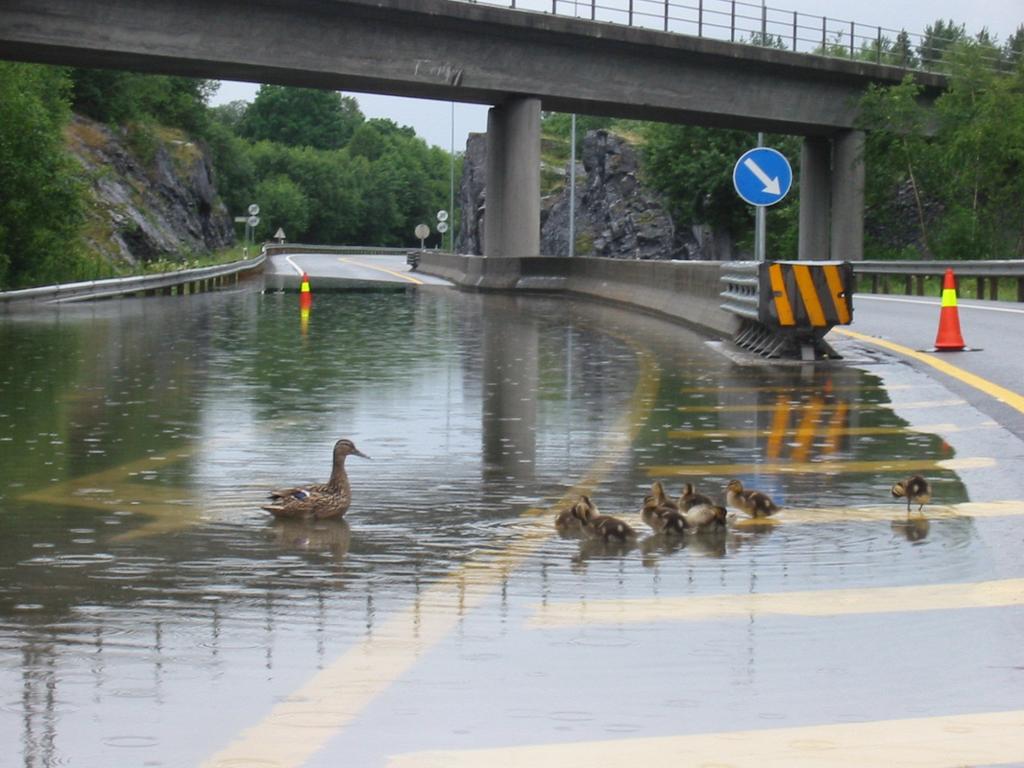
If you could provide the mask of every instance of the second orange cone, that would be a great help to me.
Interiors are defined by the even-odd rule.
[[[955,276],[952,269],[947,269],[945,273],[942,294],[939,325],[935,345],[936,351],[954,351],[963,350],[966,346],[961,334],[957,304]]]

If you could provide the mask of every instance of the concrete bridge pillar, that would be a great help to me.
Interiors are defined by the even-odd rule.
[[[833,138],[805,137],[801,154],[798,258],[802,260],[824,259],[859,260],[863,259],[864,205],[865,168],[864,163],[864,133],[860,131],[847,131]]]
[[[828,138],[806,137],[803,141],[800,165],[800,182],[798,258],[808,260],[825,259],[830,251],[829,235],[830,205],[831,146]]]
[[[486,201],[484,217],[484,257],[516,257],[539,256],[540,247],[540,100],[535,98],[513,98],[488,110]]]
[[[865,163],[864,159],[865,139],[864,131],[846,131],[833,139],[831,259],[856,261],[863,259],[865,192]]]

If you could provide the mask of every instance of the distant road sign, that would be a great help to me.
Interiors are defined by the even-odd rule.
[[[444,210],[439,210],[436,215],[438,221],[443,223],[447,221],[449,217],[448,211]]]
[[[734,167],[733,176],[734,187],[741,198],[752,205],[762,207],[771,206],[781,201],[788,193],[792,185],[793,175],[791,167],[784,155],[772,148],[760,147],[746,151],[739,159]]]
[[[448,231],[448,225],[446,222],[442,221],[437,224],[436,229],[438,233],[443,234]]]
[[[259,205],[254,203],[255,204],[250,204],[248,208],[248,212],[251,216],[255,216],[259,214],[260,210]]]
[[[274,239],[280,242],[284,242],[286,238],[285,234],[282,227],[279,227],[274,235]]]
[[[417,239],[423,240],[428,237],[430,233],[430,229],[428,225],[421,223],[416,226],[414,232]]]
[[[255,215],[251,215],[247,220],[248,226],[255,228],[260,222],[260,218]]]

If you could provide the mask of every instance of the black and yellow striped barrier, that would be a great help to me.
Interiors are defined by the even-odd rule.
[[[736,339],[737,344],[768,357],[838,357],[822,338],[834,325],[849,325],[852,321],[854,276],[852,264],[844,262],[775,261],[771,262],[729,262],[722,265],[722,308],[742,317],[744,322]]]

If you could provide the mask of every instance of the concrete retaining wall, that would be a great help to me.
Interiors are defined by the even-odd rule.
[[[450,280],[459,286],[470,290],[543,291],[565,291],[619,303],[679,320],[719,336],[731,337],[739,330],[740,321],[736,316],[721,309],[720,262],[696,261],[631,261],[597,258],[532,257],[522,258],[488,258],[426,251],[420,255],[419,268],[421,272]]]

